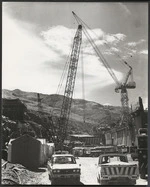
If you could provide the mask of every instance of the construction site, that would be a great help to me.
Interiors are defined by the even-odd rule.
[[[73,185],[98,185],[97,178],[97,163],[98,159],[101,154],[126,154],[131,165],[134,164],[138,166],[138,171],[139,177],[136,181],[136,185],[147,185],[148,175],[148,146],[147,142],[148,132],[148,109],[144,108],[142,97],[139,95],[133,103],[130,99],[128,91],[132,94],[132,90],[136,90],[136,82],[134,81],[133,74],[134,69],[128,61],[121,57],[117,51],[113,51],[115,57],[119,62],[126,71],[122,75],[122,80],[118,79],[114,70],[113,63],[111,65],[93,38],[96,34],[92,30],[73,10],[72,14],[77,26],[71,47],[70,52],[63,70],[56,94],[46,94],[34,92],[26,92],[19,89],[11,90],[3,89],[2,92],[2,153],[1,163],[2,169],[2,178],[1,183],[7,185],[51,185],[52,183],[48,176],[47,164],[52,155],[65,153],[73,155],[76,159],[76,161],[81,167],[81,176],[79,184]],[[116,85],[111,92],[117,94],[120,101],[120,106],[102,105],[93,101],[88,101],[85,97],[85,87],[84,82],[86,81],[84,71],[87,62],[83,63],[83,54],[86,55],[86,51],[84,51],[85,45],[92,48],[92,52],[96,55],[99,61],[106,70],[106,74],[108,74]],[[74,99],[75,84],[78,76],[78,67],[81,68],[81,85],[82,99]],[[113,47],[103,38],[104,45],[108,50]],[[64,83],[64,93],[61,95],[58,90],[61,90]]]

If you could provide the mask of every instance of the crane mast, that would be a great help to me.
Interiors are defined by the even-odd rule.
[[[66,84],[64,94],[62,106],[59,121],[59,127],[58,136],[58,140],[60,144],[61,150],[62,148],[62,144],[64,141],[67,135],[67,129],[69,117],[71,107],[73,92],[75,84],[75,80],[77,71],[78,62],[79,58],[80,48],[82,40],[82,25],[78,25],[78,29],[77,30],[74,38],[72,50],[70,58],[69,68],[68,71]]]

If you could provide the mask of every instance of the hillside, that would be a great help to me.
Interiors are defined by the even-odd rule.
[[[93,134],[93,127],[96,127],[105,126],[105,124],[109,124],[110,127],[112,125],[111,124],[115,123],[119,120],[121,112],[121,108],[120,107],[108,106],[104,106],[98,103],[90,101],[84,101],[80,99],[73,99],[72,104],[69,123],[70,123],[68,130],[70,133],[82,133]],[[55,118],[59,117],[63,99],[63,95],[59,95],[51,94],[53,95],[44,94],[40,94],[42,109],[41,115],[40,116],[38,112],[37,101],[37,93],[31,92],[25,92],[18,89],[16,89],[12,91],[4,89],[3,91],[2,89],[2,98],[6,98],[13,99],[18,98],[27,106],[28,112],[27,112],[29,117],[30,115],[30,120],[37,123],[41,124],[43,120],[40,118],[46,118],[51,115],[51,111],[53,110],[53,114],[54,118]],[[83,117],[85,113],[85,123],[83,123]]]

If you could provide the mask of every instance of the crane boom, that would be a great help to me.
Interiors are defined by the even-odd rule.
[[[132,81],[130,82],[128,82],[128,81],[130,74],[132,78],[132,68],[126,61],[122,59],[124,65],[128,67],[129,69],[129,71],[126,76],[124,82],[121,83],[117,78],[113,71],[107,62],[103,55],[100,51],[96,44],[94,42],[87,30],[87,28],[90,29],[84,21],[80,18],[73,12],[72,12],[75,18],[78,23],[78,24],[82,24],[83,30],[84,33],[87,38],[91,44],[97,55],[100,59],[115,82],[117,86],[116,86],[115,90],[118,94],[120,88],[121,96],[122,112],[124,117],[122,118],[127,119],[125,120],[127,123],[128,119],[127,121],[128,116],[129,112],[128,95],[127,89],[134,89],[136,87],[136,83]],[[117,56],[119,56],[121,58],[118,54]]]
[[[86,28],[87,25],[73,12],[72,12],[74,16],[78,23],[78,24],[82,24],[83,30],[84,33],[87,38],[95,51],[97,55],[100,59],[107,70],[117,85],[118,86],[120,86],[120,84],[116,76],[109,65],[104,57],[100,51],[97,46],[92,39]]]
[[[64,94],[63,100],[60,117],[59,120],[59,130],[58,135],[59,141],[61,145],[61,150],[62,148],[62,144],[65,138],[66,138],[67,132],[67,128],[69,117],[71,107],[73,92],[75,84],[75,80],[77,71],[78,62],[79,58],[80,48],[82,40],[82,25],[79,25],[74,38],[72,50],[70,58],[69,68],[68,71],[66,84]]]

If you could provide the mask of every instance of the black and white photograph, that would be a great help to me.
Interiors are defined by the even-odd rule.
[[[1,185],[66,185],[148,185],[148,24],[149,6],[148,2],[59,2],[29,2],[25,1],[19,2],[13,1],[9,2],[2,2],[2,70],[1,139]]]

